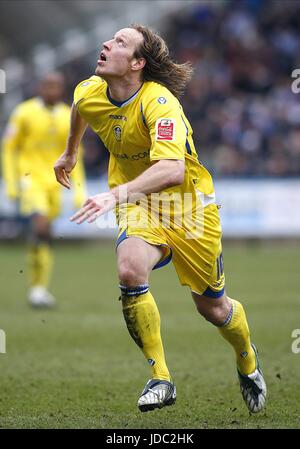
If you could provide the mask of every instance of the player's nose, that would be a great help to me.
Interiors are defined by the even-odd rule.
[[[108,50],[110,50],[111,46],[111,41],[107,41],[103,43],[103,49]]]

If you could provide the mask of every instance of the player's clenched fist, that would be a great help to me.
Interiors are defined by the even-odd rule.
[[[70,221],[74,221],[78,224],[80,224],[87,220],[88,223],[92,223],[100,216],[112,209],[116,206],[116,199],[114,195],[110,192],[106,192],[104,193],[98,194],[88,198],[81,209],[70,218]]]

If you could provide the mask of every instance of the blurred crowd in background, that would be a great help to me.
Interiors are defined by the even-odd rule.
[[[292,92],[292,71],[300,66],[300,2],[275,0],[229,0],[217,8],[211,3],[200,3],[182,14],[170,16],[163,30],[158,30],[168,43],[172,57],[178,62],[190,61],[194,68],[194,75],[181,102],[194,130],[194,140],[200,159],[215,177],[237,176],[242,177],[279,177],[296,176],[300,174],[300,95]],[[88,178],[95,178],[107,171],[108,154],[97,136],[89,130],[85,137],[85,164]],[[66,102],[71,102],[74,88],[79,81],[91,75],[95,68],[88,57],[76,60],[62,68],[66,78]],[[28,83],[24,93],[26,98],[32,94],[35,85]]]
[[[195,68],[194,76],[183,99],[183,105],[193,125],[195,141],[199,156],[215,175],[228,176],[295,176],[300,174],[300,95],[292,92],[292,71],[296,68],[300,68],[300,2],[250,0],[227,2],[223,10],[212,9],[207,5],[200,5],[187,16],[173,17],[167,36],[174,54],[180,62],[190,60]]]

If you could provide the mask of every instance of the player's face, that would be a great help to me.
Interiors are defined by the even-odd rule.
[[[49,104],[53,105],[60,101],[61,101],[63,95],[64,89],[64,82],[63,77],[59,74],[50,74],[44,78],[40,84],[39,91],[40,96],[42,97],[46,104]]]
[[[134,53],[136,49],[143,39],[142,35],[137,30],[129,28],[124,28],[117,32],[112,39],[103,43],[103,48],[99,56],[95,73],[105,79],[112,77],[123,77],[137,68],[137,59],[133,57]]]

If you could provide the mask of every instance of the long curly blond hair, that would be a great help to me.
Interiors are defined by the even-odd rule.
[[[166,86],[178,99],[183,93],[186,85],[191,78],[193,73],[193,69],[190,63],[178,64],[173,61],[170,57],[167,45],[163,38],[160,36],[150,28],[139,24],[131,24],[130,27],[140,32],[143,36],[143,42],[135,52],[134,57],[139,58],[144,58],[146,63],[142,73],[143,80],[148,81],[154,81]]]

